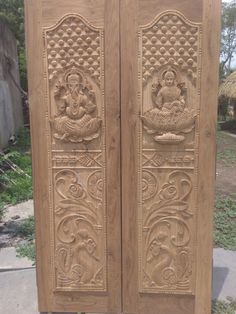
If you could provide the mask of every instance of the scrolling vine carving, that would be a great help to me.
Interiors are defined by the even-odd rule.
[[[103,255],[104,245],[103,240],[102,211],[101,213],[102,200],[96,204],[90,201],[87,193],[84,187],[79,183],[78,174],[71,170],[62,170],[55,175],[55,183],[57,200],[57,204],[55,209],[56,219],[56,237],[57,287],[83,289],[94,289],[103,290],[105,284],[103,271],[104,265]],[[100,184],[101,189],[104,185]]]
[[[167,180],[158,192],[158,198],[146,210],[147,213],[143,222],[143,259],[142,264],[143,272],[144,290],[157,288],[158,289],[174,290],[177,289],[189,289],[190,284],[189,279],[192,273],[191,264],[191,249],[189,246],[191,238],[191,233],[188,221],[193,215],[189,207],[189,199],[192,189],[192,183],[190,177],[187,173],[180,171],[174,171],[168,175]]]

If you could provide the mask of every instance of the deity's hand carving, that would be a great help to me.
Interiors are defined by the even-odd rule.
[[[81,73],[75,70],[77,69],[72,69],[69,74],[66,75],[65,84],[58,82],[55,89],[54,96],[57,107],[57,115],[51,121],[54,133],[53,134],[54,138],[66,142],[78,143],[85,141],[90,141],[98,137],[102,122],[101,118],[97,117],[97,107],[95,94],[91,87]]]
[[[176,77],[176,71],[169,67],[163,75],[163,81],[152,85],[152,100],[155,108],[145,112],[142,118],[145,130],[150,134],[155,134],[154,139],[158,142],[163,143],[180,142],[185,139],[183,135],[176,135],[180,133],[188,133],[194,127],[195,115],[193,111],[188,108],[187,99],[187,91],[184,83],[178,83]]]

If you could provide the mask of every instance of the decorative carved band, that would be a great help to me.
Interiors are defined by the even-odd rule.
[[[140,85],[139,99],[141,115],[139,137],[139,193],[140,197],[139,206],[139,274],[140,292],[151,293],[184,294],[193,294],[195,285],[194,255],[195,251],[194,243],[195,235],[196,200],[195,200],[197,169],[198,135],[198,116],[200,101],[200,73],[201,51],[201,25],[188,20],[178,11],[165,11],[157,17],[150,24],[140,27],[139,34],[139,77]]]

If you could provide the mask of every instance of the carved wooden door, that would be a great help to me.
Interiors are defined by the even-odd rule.
[[[220,0],[125,0],[121,2],[121,91],[122,117],[121,121],[122,139],[122,176],[123,278],[123,313],[168,314],[210,314],[211,300],[212,227],[212,214],[214,194],[215,160],[215,135],[218,77]]]
[[[33,153],[34,195],[36,214],[37,264],[37,279],[39,295],[39,307],[42,312],[49,311],[65,312],[72,311],[119,313],[121,309],[121,270],[120,176],[120,94],[119,83],[120,79],[119,48],[119,1],[115,0],[62,0],[38,1],[25,0],[27,24],[28,63]]]
[[[145,314],[210,314],[212,239],[212,212],[214,195],[215,155],[215,134],[219,41],[220,0],[57,0],[37,1],[25,0],[30,103],[33,152],[34,196],[36,213],[37,277],[40,311]]]

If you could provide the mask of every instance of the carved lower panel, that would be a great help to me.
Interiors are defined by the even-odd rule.
[[[140,195],[139,206],[139,282],[140,292],[147,293],[188,294],[194,294],[195,288],[195,270],[194,259],[195,253],[197,163],[198,143],[198,125],[200,101],[201,32],[201,25],[189,21],[180,13],[176,11],[165,11],[149,24],[139,28],[139,101],[141,114],[139,134],[139,188],[138,195]]]
[[[104,117],[104,37],[102,29],[94,27],[80,15],[68,14],[61,19],[57,24],[44,30],[45,50],[45,83],[47,91],[48,117],[48,132],[49,170],[51,174],[50,187],[50,202],[51,220],[50,218],[52,267],[55,291],[106,291],[106,200],[105,122]]]
[[[151,292],[165,292],[172,293],[179,292],[190,293],[192,288],[193,258],[193,238],[194,231],[192,210],[194,203],[192,192],[193,188],[192,178],[193,172],[187,172],[183,170],[172,170],[174,171],[159,169],[151,172],[145,169],[142,173],[142,226],[141,243],[142,291]]]
[[[55,226],[56,236],[55,240],[56,248],[56,264],[57,288],[81,289],[91,290],[104,289],[105,281],[104,282],[105,262],[105,242],[103,221],[104,219],[103,214],[104,201],[103,196],[104,187],[102,179],[103,175],[101,170],[93,171],[77,171],[64,169],[60,171],[54,172],[55,192],[54,191],[55,214]]]

